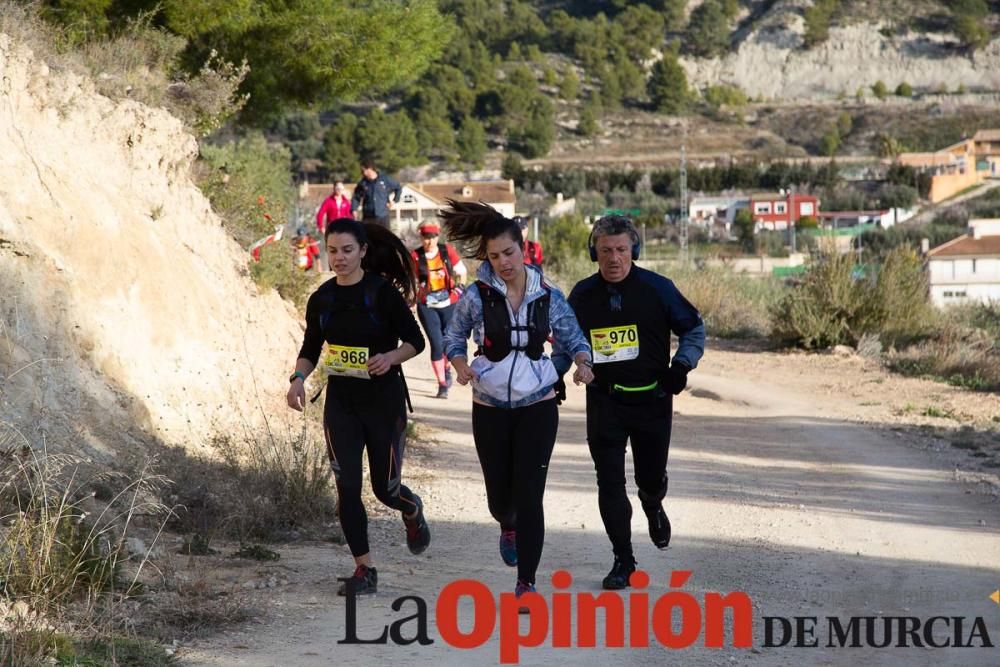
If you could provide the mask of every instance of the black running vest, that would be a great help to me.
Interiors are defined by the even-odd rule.
[[[524,351],[531,360],[539,360],[543,353],[543,347],[550,334],[549,310],[551,290],[542,282],[545,295],[527,304],[527,324],[513,327],[507,307],[506,297],[501,293],[482,281],[476,281],[483,308],[484,340],[477,353],[484,355],[493,363],[503,360],[513,350]],[[513,331],[527,331],[528,339],[526,346],[514,346],[511,341]]]

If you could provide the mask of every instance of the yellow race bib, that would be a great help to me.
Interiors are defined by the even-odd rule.
[[[637,326],[633,324],[599,329],[592,329],[590,333],[594,364],[622,361],[638,358],[639,353],[639,343]]]
[[[367,368],[368,354],[368,347],[354,347],[329,344],[322,361],[323,368],[327,375],[341,377],[351,377],[363,379],[371,379]]]

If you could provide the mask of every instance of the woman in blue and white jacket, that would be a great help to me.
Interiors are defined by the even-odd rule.
[[[545,282],[539,269],[523,264],[523,236],[517,223],[485,204],[451,201],[440,214],[449,241],[464,249],[466,256],[482,260],[475,282],[462,294],[444,337],[444,349],[455,370],[458,383],[473,385],[473,434],[486,485],[489,510],[501,526],[500,554],[506,565],[519,568],[515,595],[534,591],[535,575],[541,556],[544,534],[543,498],[547,469],[555,441],[558,419],[556,386],[568,368],[556,368],[542,347],[551,333],[555,348],[569,353],[561,357],[574,360],[577,366],[572,379],[578,384],[593,381],[591,348],[562,292]],[[467,343],[470,333],[478,347],[475,358],[469,365]]]

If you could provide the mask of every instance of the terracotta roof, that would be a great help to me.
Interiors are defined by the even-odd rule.
[[[516,199],[512,182],[508,180],[494,180],[492,181],[480,181],[437,183],[409,183],[410,187],[417,191],[422,193],[443,204],[445,199],[450,198],[460,201],[482,201],[488,203],[515,203]],[[464,188],[468,188],[469,194],[465,194]]]
[[[783,194],[779,193],[756,193],[749,196],[749,200],[756,201],[781,200],[785,200],[789,199],[791,195],[788,193]],[[814,195],[798,192],[794,194],[795,201],[817,199]]]
[[[964,235],[936,247],[927,252],[929,257],[977,256],[1000,256],[1000,235],[986,236],[976,239],[969,235]]]
[[[980,130],[976,132],[973,138],[976,141],[1000,141],[1000,129],[986,129],[984,130]]]

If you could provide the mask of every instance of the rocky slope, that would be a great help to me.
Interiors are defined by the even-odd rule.
[[[698,88],[721,83],[739,86],[749,95],[784,101],[835,97],[841,94],[852,96],[859,87],[866,89],[880,79],[892,90],[904,80],[917,90],[954,90],[960,84],[971,90],[1000,91],[1000,39],[996,39],[970,57],[962,55],[955,45],[955,37],[949,34],[908,32],[887,37],[879,31],[890,24],[864,22],[831,28],[827,42],[807,50],[803,49],[804,22],[802,8],[812,3],[797,0],[776,2],[746,35],[740,35],[737,48],[721,59],[682,59],[691,84]]]
[[[0,35],[0,408],[0,446],[27,444],[71,451],[103,459],[146,452],[152,443],[198,447],[220,431],[239,435],[259,427],[265,417],[284,416],[283,395],[302,332],[295,313],[273,293],[259,294],[247,275],[245,254],[229,236],[188,174],[198,146],[179,121],[162,111],[128,100],[116,102],[97,94],[89,81],[73,73],[52,71],[5,35]]]

